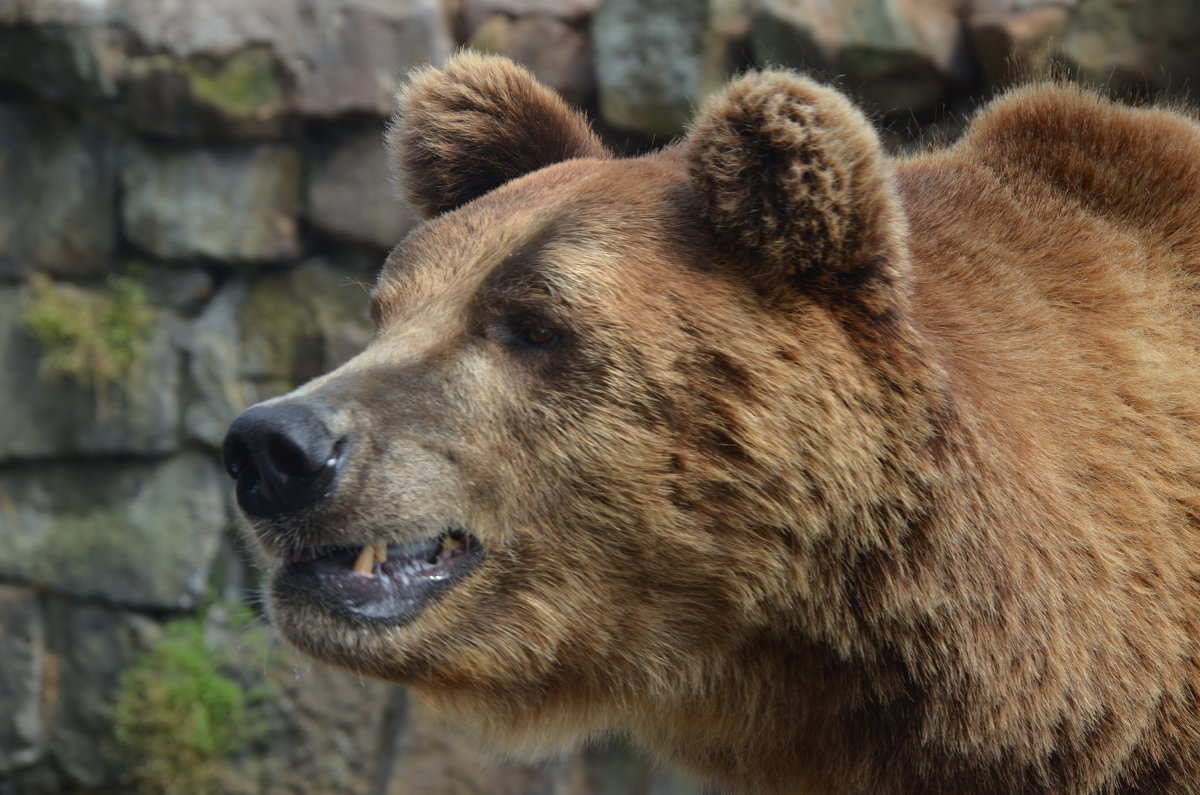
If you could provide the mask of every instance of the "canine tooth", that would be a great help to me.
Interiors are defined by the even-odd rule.
[[[372,574],[374,570],[374,566],[377,551],[375,545],[366,545],[361,551],[353,567],[353,571],[360,574]]]

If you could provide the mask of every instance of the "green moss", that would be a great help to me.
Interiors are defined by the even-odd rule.
[[[44,375],[64,378],[94,389],[98,399],[102,401],[109,385],[130,380],[145,357],[147,344],[153,332],[157,317],[140,282],[128,276],[111,277],[106,290],[92,293],[70,285],[57,284],[44,275],[36,274],[31,279],[22,317],[24,325],[43,347],[41,366]]]
[[[282,91],[271,53],[264,49],[251,49],[236,54],[216,65],[198,61],[190,61],[183,64],[182,69],[189,78],[193,95],[228,116],[238,118],[253,117],[276,106],[281,101]]]
[[[128,763],[132,782],[140,791],[176,795],[195,795],[223,791],[222,781],[234,767],[230,760],[266,734],[268,728],[261,707],[269,695],[263,687],[249,688],[230,675],[234,663],[227,653],[209,644],[205,638],[205,621],[198,617],[168,623],[163,638],[122,675],[114,712],[114,734],[121,758]]]

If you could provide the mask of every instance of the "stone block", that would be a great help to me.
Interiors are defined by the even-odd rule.
[[[498,15],[514,18],[538,16],[547,16],[577,26],[583,24],[596,10],[602,4],[602,0],[461,0],[460,5],[464,25],[467,31],[472,33],[489,18]]]
[[[238,138],[264,138],[281,136],[288,128],[286,97],[287,85],[282,66],[273,51],[263,46],[252,46],[225,56],[196,56],[181,58],[160,54],[130,57],[123,71],[123,118],[134,128],[172,139],[195,140],[223,136]]]
[[[984,11],[973,14],[968,19],[968,25],[975,53],[990,82],[998,86],[1011,85],[1032,77],[1046,78],[1054,56],[1054,45],[1058,42],[1070,19],[1070,11],[1063,6],[1052,5],[1012,11]]]
[[[185,426],[189,437],[218,449],[230,422],[243,410],[259,400],[278,395],[340,365],[363,349],[373,333],[366,312],[366,287],[373,274],[366,266],[334,265],[316,258],[286,272],[261,274],[229,281],[200,316],[186,326],[182,344],[187,353],[188,401],[185,411]]]
[[[314,151],[307,193],[307,216],[313,225],[336,236],[387,250],[395,246],[418,219],[411,207],[401,200],[391,181],[383,143],[384,125],[379,121],[338,134]]]
[[[295,149],[265,145],[209,149],[182,149],[175,147],[144,147],[131,150],[121,170],[125,195],[121,214],[125,234],[134,244],[163,259],[213,259],[233,263],[262,263],[296,258],[300,251],[300,236],[297,218],[301,203],[301,157]]]
[[[43,614],[37,595],[32,589],[0,584],[0,776],[37,762],[44,749],[44,726],[41,711],[45,670],[45,631]],[[0,527],[5,526],[4,507],[0,504]]]
[[[289,795],[296,792],[369,792],[379,767],[390,761],[382,757],[393,748],[392,737],[386,735],[388,711],[403,694],[396,686],[373,680],[366,680],[303,658],[273,639],[274,649],[242,644],[240,656],[245,677],[257,676],[272,696],[265,708],[266,723],[273,728],[260,747],[231,761],[232,781],[242,780],[242,787],[231,787],[228,795]],[[393,724],[392,732],[404,728]]]
[[[226,479],[212,457],[186,452],[160,461],[54,463],[0,471],[0,515],[4,516],[6,532],[0,533],[0,578],[38,585],[83,599],[99,599],[114,604],[162,610],[186,609],[199,603],[221,532],[228,524]]]
[[[818,71],[828,78],[838,77],[845,87],[871,106],[893,115],[932,111],[945,98],[950,86],[967,84],[973,75],[966,31],[955,6],[918,0],[850,0],[836,5],[816,0],[764,0],[755,20],[752,43],[755,61]]]
[[[93,604],[82,604],[66,600],[53,600],[48,613],[50,651],[47,656],[49,682],[43,708],[50,721],[48,748],[58,767],[71,784],[69,791],[92,788],[113,788],[121,782],[123,767],[118,760],[112,735],[113,708],[121,675],[161,634],[155,622],[138,614]]]
[[[423,63],[444,61],[454,46],[445,11],[438,0],[207,0],[203,3],[154,0],[47,0],[34,3],[0,0],[0,23],[16,26],[0,33],[0,76],[11,76],[39,93],[53,97],[70,87],[75,94],[112,97],[126,84],[145,102],[145,91],[165,91],[177,99],[191,97],[216,106],[238,128],[237,116],[275,106],[277,88],[287,112],[330,117],[351,111],[387,115],[396,89],[408,70]],[[266,57],[267,72],[237,60],[250,53],[252,58]],[[140,79],[156,74],[146,86],[139,85]],[[211,83],[202,87],[195,79]]]
[[[225,795],[291,795],[295,793],[372,793],[374,780],[387,770],[390,755],[403,728],[404,691],[394,686],[345,673],[309,660],[286,647],[243,605],[217,603],[201,615],[184,617],[162,627],[164,644],[153,648],[131,670],[115,700],[117,718],[145,716],[134,728],[124,721],[123,741],[110,756],[127,764],[127,780],[138,792],[161,792],[176,783],[179,792],[219,792]],[[187,693],[204,686],[214,689],[214,699],[198,708],[236,709],[242,720],[239,726],[212,733],[222,738],[212,755],[198,760],[189,743],[206,726],[189,722],[192,712],[171,693]],[[91,688],[101,689],[93,677]]]
[[[114,0],[111,21],[128,26],[146,50],[163,52],[177,59],[224,58],[257,45],[269,50],[284,79],[286,107],[302,115],[332,116],[355,111],[383,115],[391,111],[394,93],[406,72],[417,64],[443,61],[454,47],[445,14],[438,0],[331,0],[314,4],[305,0],[210,0],[204,3],[165,3],[158,0]]]
[[[302,115],[329,116],[350,112],[365,112],[383,116],[391,113],[395,94],[408,71],[419,65],[443,62],[454,48],[445,13],[437,0],[341,0],[316,6],[315,18],[301,49],[286,53],[285,58],[295,82],[294,106]]]
[[[25,3],[36,10],[42,5],[59,7],[28,15],[11,28],[3,26],[5,19],[18,16],[0,7],[0,82],[10,83],[57,102],[68,103],[108,101],[118,97],[120,72],[128,40],[122,31],[103,26],[104,19],[102,14],[70,13],[66,3]],[[59,19],[72,20],[72,24],[62,24]]]
[[[592,17],[591,27],[600,110],[604,120],[618,129],[639,133],[663,142],[681,132],[696,106],[706,94],[724,82],[727,64],[713,63],[710,54],[713,43],[709,34],[710,10],[707,0],[670,0],[652,4],[631,0],[606,0]]]
[[[37,340],[29,319],[46,295],[65,300],[52,311],[63,313],[115,300],[104,291],[47,282],[39,294],[30,287],[0,288],[0,406],[0,462],[84,455],[159,455],[175,450],[179,442],[179,354],[173,338],[175,322],[170,314],[160,311],[146,319],[154,324],[136,331],[108,326],[109,318],[96,317],[67,332],[91,335],[87,342],[97,342],[91,356],[114,355],[102,346],[129,343],[124,339],[105,340],[105,334],[142,333],[140,357],[129,365],[129,371],[97,384],[95,375],[84,371],[91,366],[100,366],[85,358],[75,365],[80,371],[70,375],[48,371],[45,357],[73,353],[65,348],[77,345],[79,341],[65,334],[55,341]]]
[[[106,271],[116,242],[116,148],[111,134],[102,127],[74,122],[54,112],[22,106],[0,104],[0,279],[17,277],[35,269],[70,275],[88,275]]]
[[[241,352],[239,333],[240,313],[246,290],[243,282],[234,281],[223,289],[187,327],[181,343],[187,353],[188,401],[185,411],[185,426],[188,436],[218,451],[230,423],[253,402],[239,375]]]
[[[241,377],[249,381],[278,383],[290,388],[331,370],[362,349],[371,337],[370,324],[366,317],[366,287],[360,278],[319,260],[311,260],[285,274],[270,274],[251,280],[239,312],[241,351],[239,359]]]
[[[1118,95],[1136,93],[1145,96],[1161,91],[1182,95],[1195,94],[1195,84],[1200,78],[1200,60],[1197,56],[1197,43],[1200,39],[1200,14],[1194,0],[1127,0],[1123,2],[1081,2],[1073,14],[1062,39],[1061,57],[1084,80],[1102,85]]]
[[[503,14],[495,14],[482,21],[471,37],[469,46],[478,51],[505,55],[525,65],[542,82],[554,88],[573,106],[582,107],[589,103],[595,90],[591,40],[584,31],[548,14],[513,17]]]

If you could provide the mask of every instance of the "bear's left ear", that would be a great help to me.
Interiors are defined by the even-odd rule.
[[[801,285],[868,292],[877,296],[908,268],[905,219],[900,207],[893,170],[870,123],[843,95],[792,72],[778,70],[751,73],[734,81],[705,105],[683,142],[689,168],[709,221],[739,257],[760,289],[776,296]]]
[[[509,59],[463,51],[452,57],[441,69],[427,68],[415,73],[398,95],[398,108],[388,129],[386,142],[393,174],[405,189],[408,199],[427,218],[456,208],[513,179],[559,161],[583,157],[606,158],[610,155],[581,115],[571,110],[555,92],[537,82],[533,75]]]

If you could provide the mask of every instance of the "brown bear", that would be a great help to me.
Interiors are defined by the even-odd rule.
[[[512,62],[466,54],[411,78],[388,138],[400,179],[427,220],[390,254],[369,300],[377,334],[364,352],[336,371],[250,410],[233,424],[223,452],[270,568],[270,612],[280,632],[307,654],[407,686],[517,753],[545,753],[606,732],[626,733],[663,758],[736,792],[955,793],[1200,792],[1200,126],[1180,111],[1116,106],[1082,89],[1058,85],[1020,88],[983,109],[960,141],[942,150],[891,158],[862,114],[837,92],[786,70],[746,74],[707,102],[682,141],[641,158],[613,158],[579,116]]]

